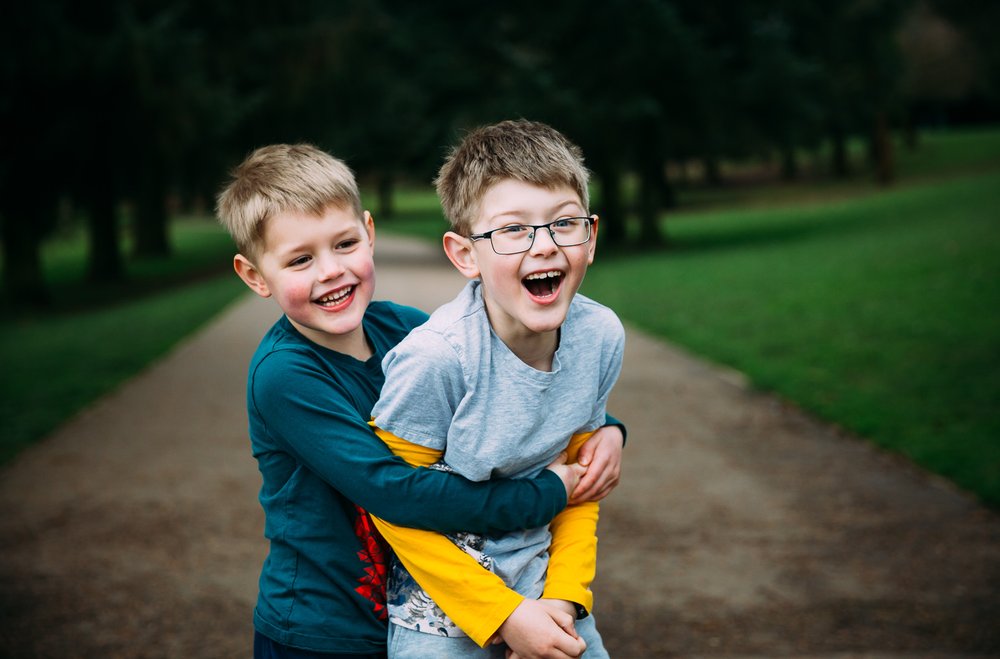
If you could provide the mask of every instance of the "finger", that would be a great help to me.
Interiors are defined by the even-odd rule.
[[[575,502],[586,500],[591,500],[595,494],[606,486],[606,483],[602,481],[602,468],[600,464],[592,464],[587,470],[572,493],[571,500]]]
[[[579,657],[585,652],[587,645],[585,641],[581,638],[564,635],[560,638],[556,644],[556,649],[564,653],[570,657]]]
[[[594,457],[599,441],[598,441],[592,439],[585,442],[580,448],[577,455],[577,460],[580,464],[589,465]]]
[[[561,628],[573,637],[577,637],[574,624],[575,620],[573,616],[561,610],[553,609],[548,609],[548,612],[553,621]]]

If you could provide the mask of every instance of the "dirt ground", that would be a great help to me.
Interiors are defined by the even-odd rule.
[[[624,372],[610,406],[630,427],[623,483],[602,508],[595,614],[613,657],[759,658],[782,657],[917,659],[1000,656],[1000,517],[944,482],[835,429],[816,423],[789,405],[746,388],[739,375],[707,364],[630,328]],[[260,478],[248,449],[243,399],[246,363],[259,337],[278,313],[271,304],[247,297],[124,387],[91,407],[0,473],[0,658],[220,658],[249,656],[257,573],[266,550],[256,495]],[[431,252],[409,242],[380,238],[378,295],[430,309],[453,295],[463,282]]]

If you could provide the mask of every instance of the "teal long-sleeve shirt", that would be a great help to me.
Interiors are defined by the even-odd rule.
[[[366,510],[396,524],[444,532],[467,531],[492,534],[545,525],[567,504],[561,480],[547,469],[535,479],[474,482],[435,470],[413,468],[391,454],[366,423],[384,381],[380,362],[387,351],[427,317],[422,311],[388,302],[372,302],[362,323],[374,355],[365,363],[306,340],[284,316],[266,333],[250,363],[247,397],[251,446],[262,476],[260,497],[270,549],[261,572],[254,622],[257,631],[283,644],[319,652],[364,653],[384,651],[386,633],[384,600],[385,550],[371,526]]]

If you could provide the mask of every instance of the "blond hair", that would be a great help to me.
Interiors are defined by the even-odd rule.
[[[256,149],[232,171],[230,180],[217,197],[217,216],[233,238],[239,252],[252,259],[260,255],[263,248],[264,233],[267,221],[280,213],[299,212],[320,216],[330,207],[352,210],[359,219],[362,215],[360,196],[354,175],[344,162],[309,144],[275,144]]]
[[[445,215],[456,234],[468,235],[479,211],[479,204],[490,187],[503,180],[512,179],[551,189],[565,184],[577,193],[585,211],[589,208],[588,171],[584,165],[582,151],[559,132],[548,125],[521,119],[506,121],[477,128],[466,135],[450,153],[435,179],[436,190]]]

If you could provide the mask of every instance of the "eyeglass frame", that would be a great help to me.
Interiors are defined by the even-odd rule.
[[[535,225],[515,223],[477,234],[469,234],[468,239],[474,242],[484,239],[488,239],[492,250],[498,255],[511,255],[524,253],[532,249],[538,229],[547,229],[554,244],[559,247],[572,247],[588,243],[593,236],[593,226],[598,218],[597,214],[589,216],[562,217],[542,225]],[[514,252],[498,252],[492,240],[492,233],[505,230],[515,226],[534,229],[529,244],[525,249]],[[556,242],[556,235],[551,226],[565,220],[585,220],[588,231],[587,237],[582,241],[566,245]]]

